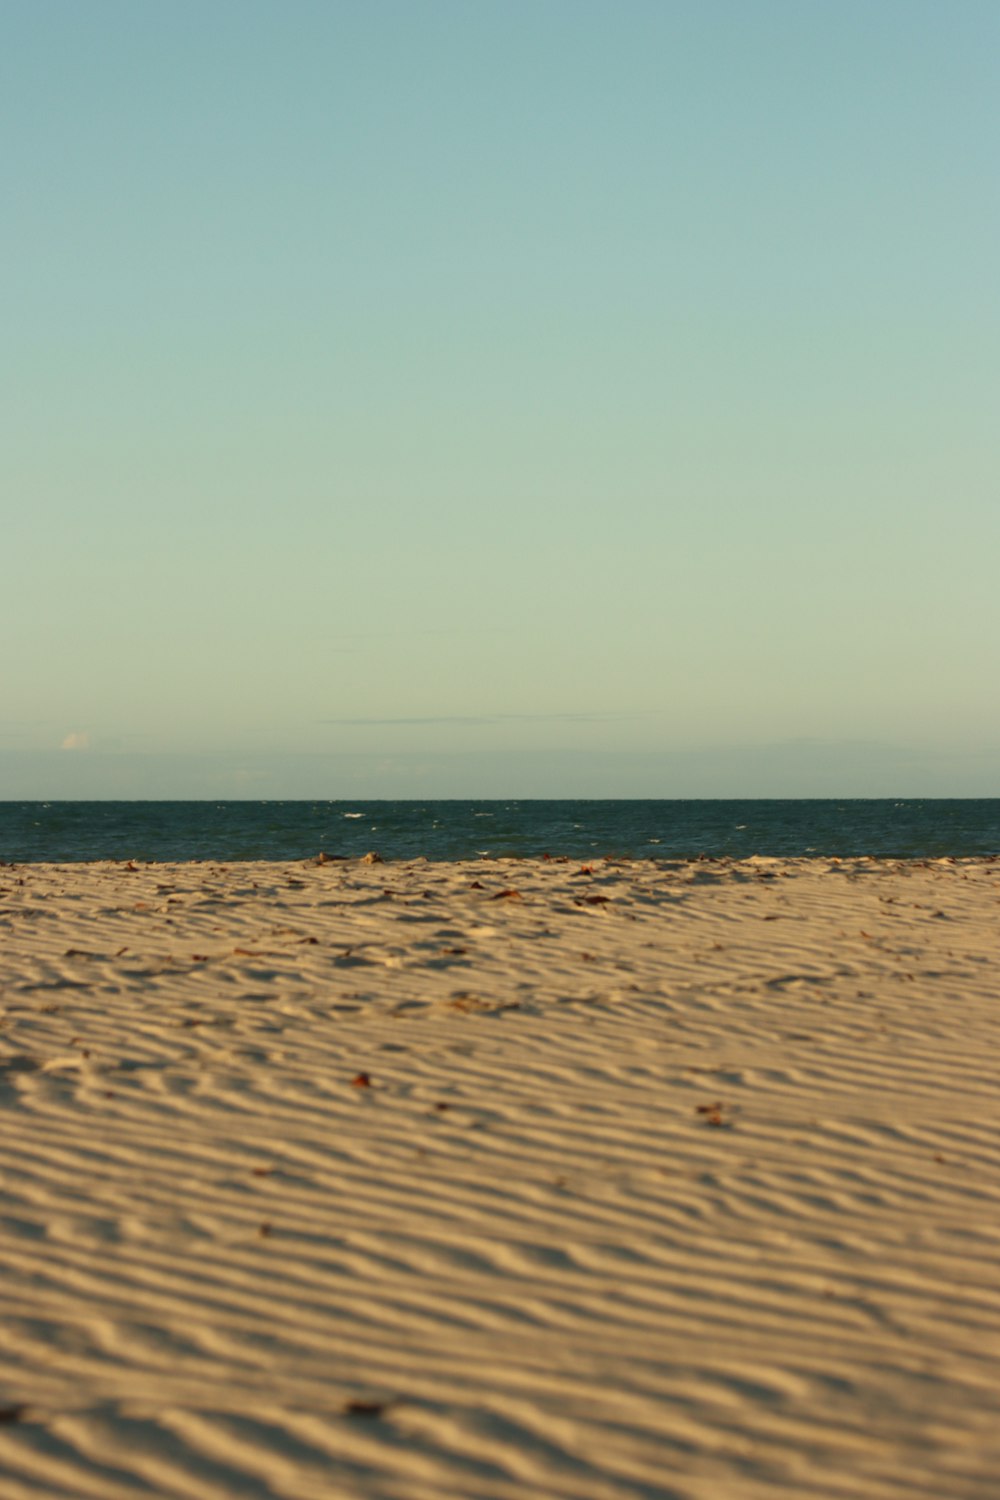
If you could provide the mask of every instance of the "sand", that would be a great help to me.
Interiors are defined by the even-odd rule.
[[[0,868],[0,1492],[5,1498],[388,1500],[628,1500],[994,1499],[1000,1492],[1000,1007],[997,978],[1000,862],[757,861],[692,863],[527,861],[25,866]]]

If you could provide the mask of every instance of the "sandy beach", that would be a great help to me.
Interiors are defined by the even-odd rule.
[[[993,1500],[1000,1491],[1000,861],[539,861],[28,865],[0,867],[0,1493],[7,1499],[548,1500]]]

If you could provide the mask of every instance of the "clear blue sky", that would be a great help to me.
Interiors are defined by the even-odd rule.
[[[7,0],[0,12],[3,226],[0,475],[3,497],[0,796],[1000,794],[1000,496],[998,492],[1000,7],[995,0],[351,0]]]

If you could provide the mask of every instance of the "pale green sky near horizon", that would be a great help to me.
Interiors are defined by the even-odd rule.
[[[1000,498],[998,494],[1000,6],[978,0],[811,4],[798,0],[423,0],[186,0],[137,6],[126,0],[8,0],[0,15],[4,243],[2,377],[3,600],[0,795],[554,795],[1000,794]]]

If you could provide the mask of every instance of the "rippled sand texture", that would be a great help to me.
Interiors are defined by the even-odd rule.
[[[29,866],[0,868],[0,1164],[0,1493],[22,1497],[466,1500],[656,1500],[993,1499],[1000,1493],[1000,1115],[998,1100],[1000,863],[756,862],[540,862]]]

